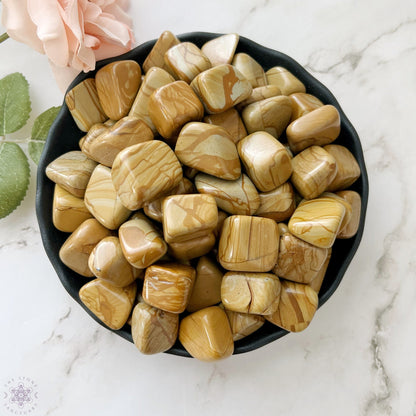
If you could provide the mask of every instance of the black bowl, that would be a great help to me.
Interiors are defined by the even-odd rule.
[[[360,225],[356,236],[347,240],[337,240],[334,246],[332,257],[319,296],[319,307],[325,303],[338,287],[359,245],[363,233],[368,195],[368,181],[362,149],[359,138],[354,128],[329,90],[304,69],[301,65],[285,54],[266,48],[241,36],[236,52],[246,52],[261,64],[265,70],[275,66],[283,66],[299,78],[305,85],[308,93],[313,94],[326,104],[332,104],[339,110],[341,117],[341,133],[336,143],[346,146],[355,156],[361,169],[361,175],[351,188],[359,193],[362,201]],[[80,276],[65,266],[59,259],[59,249],[69,235],[54,228],[52,221],[52,207],[54,184],[45,176],[45,167],[62,153],[78,149],[78,141],[84,133],[78,129],[64,101],[61,110],[51,128],[38,168],[36,202],[36,210],[41,234],[45,250],[63,285],[70,295],[100,324],[108,328],[84,306],[79,297],[79,289],[89,280]],[[235,354],[251,351],[267,344],[287,334],[286,331],[267,322],[263,327],[251,335],[235,343]],[[151,40],[123,55],[98,62],[95,71],[79,74],[69,87],[70,89],[87,78],[94,77],[97,70],[109,63],[117,60],[130,59],[142,64],[156,41]],[[181,41],[191,41],[200,47],[206,42],[220,35],[215,33],[196,32],[179,35]],[[167,353],[190,357],[179,341]],[[113,332],[132,342],[130,327],[126,325],[121,329]]]

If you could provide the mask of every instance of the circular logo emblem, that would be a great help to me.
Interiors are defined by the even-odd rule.
[[[33,380],[27,377],[11,378],[4,386],[3,395],[4,393],[3,402],[4,406],[11,414],[20,415],[26,415],[36,409],[38,397],[37,386]]]

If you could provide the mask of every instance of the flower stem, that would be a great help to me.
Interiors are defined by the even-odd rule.
[[[0,43],[1,43],[8,39],[9,38],[9,34],[8,36],[7,32],[6,32],[0,35]]]
[[[3,143],[15,143],[22,144],[34,142],[40,143],[42,142],[38,140],[34,140],[30,138],[20,139],[7,139],[3,136],[0,136],[0,141]]]

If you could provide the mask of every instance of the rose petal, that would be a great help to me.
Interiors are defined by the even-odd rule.
[[[66,91],[69,85],[79,73],[80,71],[75,70],[75,69],[68,66],[64,67],[57,66],[50,60],[49,63],[58,86],[62,92]]]

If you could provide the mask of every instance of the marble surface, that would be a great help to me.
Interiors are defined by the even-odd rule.
[[[0,222],[0,259],[1,265],[0,318],[2,333],[0,348],[0,415],[12,414],[4,407],[4,394],[10,381],[24,376],[37,392],[36,406],[29,414],[46,416],[135,414],[169,415],[249,415],[254,414],[307,415],[416,415],[416,409],[416,307],[416,263],[414,257],[416,226],[414,180],[416,173],[416,154],[414,142],[414,115],[416,111],[416,2],[412,0],[355,1],[245,0],[198,2],[188,0],[166,1],[156,0],[151,2],[132,2],[131,13],[138,43],[156,37],[165,29],[178,33],[193,31],[237,32],[269,47],[280,50],[294,57],[333,92],[360,135],[365,154],[371,189],[365,232],[361,245],[338,290],[317,314],[316,318],[305,332],[289,336],[253,352],[212,364],[167,355],[143,356],[132,345],[96,324],[65,292],[44,253],[34,212],[36,166],[31,164],[32,178],[27,196],[18,210]],[[45,57],[9,39],[0,46],[0,77],[15,71],[21,71],[29,81],[32,104],[31,119],[52,105],[59,105],[63,97],[54,82]],[[15,137],[27,137],[31,130],[25,126]]]

